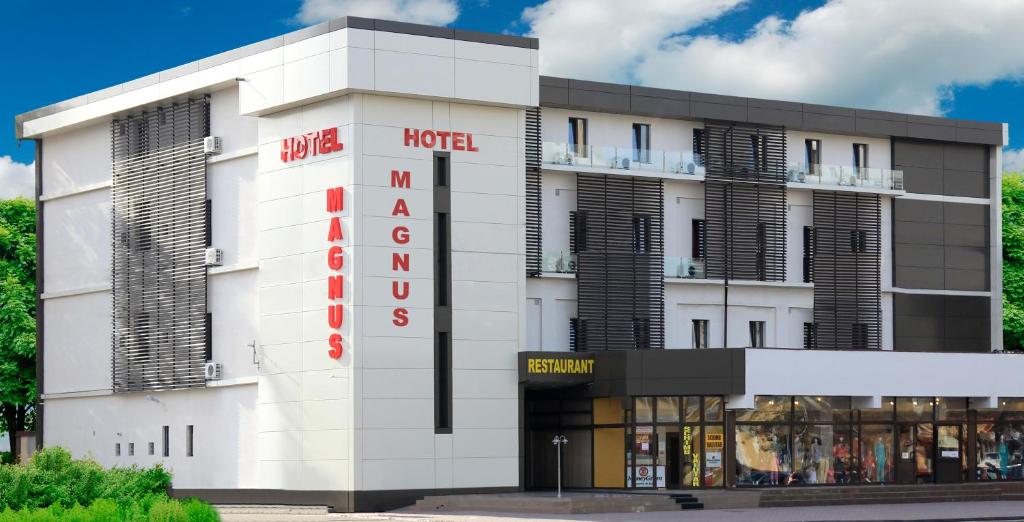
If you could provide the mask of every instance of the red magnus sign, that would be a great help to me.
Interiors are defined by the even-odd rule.
[[[339,129],[335,127],[312,132],[302,135],[283,139],[281,143],[281,150],[280,155],[282,162],[286,162],[303,159],[309,156],[315,156],[343,150],[343,145],[339,140]]]

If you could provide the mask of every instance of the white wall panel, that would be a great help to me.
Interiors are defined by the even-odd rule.
[[[43,194],[48,196],[70,192],[83,187],[110,181],[112,177],[111,162],[110,121],[93,124],[71,132],[60,134],[47,138],[45,142],[45,153],[43,157]]]
[[[111,364],[111,297],[108,291],[45,300],[43,304],[45,317],[60,318],[59,322],[54,320],[46,321],[43,328],[45,345],[44,386],[42,393],[49,394],[103,390],[108,390],[112,387]]]
[[[43,242],[47,245],[43,268],[45,279],[44,291],[50,293],[109,285],[111,268],[111,210],[110,191],[105,189],[45,202],[43,206],[45,225]]]

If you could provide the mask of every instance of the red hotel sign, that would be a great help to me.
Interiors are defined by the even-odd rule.
[[[343,355],[343,339],[340,332],[344,319],[344,304],[335,302],[344,298],[344,277],[342,271],[345,261],[344,251],[337,243],[344,239],[340,218],[337,214],[344,210],[344,187],[326,189],[326,204],[327,212],[333,214],[330,220],[327,240],[331,243],[327,255],[327,265],[334,275],[329,276],[327,281],[328,307],[328,323],[332,331],[328,341],[329,347],[328,355],[336,360]]]
[[[404,128],[404,144],[408,147],[418,147],[431,149],[438,148],[442,150],[449,150],[476,152],[480,149],[474,146],[472,133],[459,132],[435,130],[424,130],[418,129]]]
[[[335,127],[312,132],[303,135],[282,139],[280,157],[283,162],[303,159],[309,156],[315,156],[343,150],[343,145],[339,140],[339,129]]]

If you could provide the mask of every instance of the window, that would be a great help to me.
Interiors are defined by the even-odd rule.
[[[633,123],[633,161],[644,163],[651,163],[650,152],[651,147],[650,138],[650,124],[645,124]]]
[[[450,336],[447,331],[436,332],[435,363],[435,433],[451,433],[452,425],[452,400]]]
[[[211,247],[213,243],[212,242],[212,200],[208,199],[205,202],[205,243],[207,247]]]
[[[694,161],[697,166],[704,166],[704,129],[693,129],[693,147]]]
[[[155,443],[153,442],[149,442],[148,445],[148,455],[153,456],[151,455],[155,455]]]
[[[586,250],[586,232],[587,216],[585,212],[570,211],[569,228],[569,235],[570,252],[574,254]]]
[[[869,329],[867,323],[851,323],[851,346],[855,349],[866,349],[868,346]]]
[[[820,175],[821,155],[822,144],[820,139],[807,139],[805,142],[805,158],[808,168],[808,174],[815,175]]]
[[[162,457],[169,457],[169,426],[162,426]]]
[[[814,228],[810,226],[804,226],[803,231],[803,282],[813,282],[813,267],[816,242],[816,236]]]
[[[193,457],[194,455],[193,437],[194,433],[194,425],[186,425],[186,439],[185,444],[187,457]]]
[[[638,254],[649,253],[651,250],[651,216],[641,215],[635,215],[633,218],[633,251]]]
[[[758,222],[756,230],[756,237],[755,258],[757,279],[763,281],[767,279],[767,236],[768,224],[764,222]]]
[[[213,359],[212,327],[212,313],[207,312],[205,315],[205,361],[212,361]]]
[[[803,323],[804,347],[806,349],[817,349],[817,324],[810,322]]]
[[[695,319],[692,321],[693,333],[693,347],[696,349],[703,349],[708,348],[708,331],[709,321],[705,319]]]
[[[768,148],[767,144],[768,140],[768,136],[762,135],[750,135],[752,152],[753,172],[766,172],[768,169]]]
[[[749,321],[750,339],[750,347],[755,348],[763,348],[765,345],[765,321]]]
[[[634,342],[634,348],[638,350],[650,348],[650,318],[634,318],[632,322],[632,326]]]
[[[850,237],[851,253],[863,253],[867,251],[867,235],[865,230],[850,230]]]
[[[569,347],[570,351],[578,351],[577,337],[578,331],[578,318],[569,318]]]
[[[692,224],[692,257],[699,260],[705,258],[706,238],[706,221],[703,219],[693,219]]]
[[[853,164],[859,172],[862,169],[868,167],[868,144],[863,144],[855,143],[852,145],[853,149]]]
[[[434,249],[435,309],[434,334],[434,401],[435,433],[452,433],[452,383],[451,296],[452,292],[451,257],[450,188],[450,171],[449,152],[434,152],[434,224],[435,228]]]
[[[116,443],[115,446],[115,456],[121,456],[121,445],[120,443]]]
[[[128,456],[134,456],[134,443],[132,442],[128,444]]]
[[[582,118],[570,117],[568,121],[568,140],[571,152],[580,157],[587,157],[588,131],[587,119]]]

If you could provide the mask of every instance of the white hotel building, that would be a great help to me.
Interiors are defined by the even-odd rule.
[[[582,488],[695,488],[1019,480],[1024,451],[1024,356],[1001,353],[1000,176],[1006,125],[538,76],[536,39],[347,17],[246,46],[23,114],[16,119],[18,137],[37,141],[40,439],[111,466],[162,463],[173,471],[175,492],[222,501],[326,504],[339,511],[393,508],[430,493],[532,489],[554,486],[553,435],[569,437],[563,472],[566,486]]]

